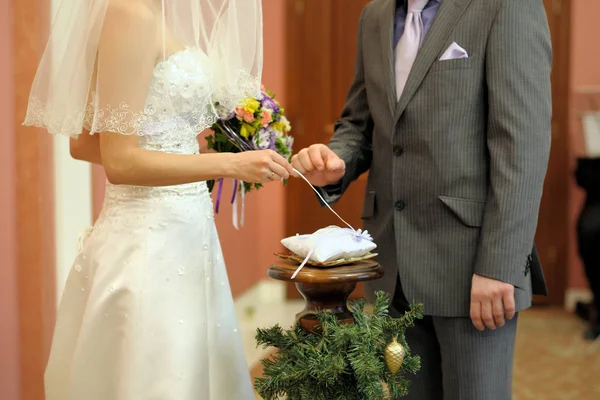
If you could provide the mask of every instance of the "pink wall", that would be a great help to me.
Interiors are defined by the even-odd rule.
[[[15,400],[20,398],[20,382],[19,337],[18,329],[19,323],[17,293],[18,284],[17,269],[17,261],[15,203],[16,195],[15,174],[14,109],[12,57],[12,42],[11,9],[9,1],[1,1],[0,6],[0,319],[2,328],[0,330],[0,399],[7,400]]]
[[[284,235],[285,194],[283,187],[277,183],[268,184],[258,192],[250,193],[246,198],[245,226],[237,232],[232,225],[232,209],[229,202],[232,191],[232,182],[226,182],[223,191],[223,200],[216,221],[233,294],[238,295],[266,276],[266,271],[273,259],[272,252],[281,250],[279,241]],[[264,38],[265,59],[263,77],[264,84],[277,94],[277,98],[285,105],[284,44],[284,26],[285,2],[280,0],[263,0],[264,18]],[[94,191],[94,218],[98,215],[104,193],[104,175],[100,166],[93,169]]]
[[[598,38],[600,34],[600,26],[597,21],[600,14],[600,1],[582,0],[572,0],[571,47],[571,105],[572,109],[571,132],[571,146],[573,154],[573,169],[575,165],[575,158],[585,153],[581,133],[581,127],[578,115],[574,109],[574,96],[579,89],[592,86],[600,87],[600,48],[598,44]],[[576,220],[579,214],[583,198],[582,194],[573,181],[571,195],[571,217],[573,229],[571,233],[569,246],[570,252],[570,259],[569,288],[586,288],[587,284],[578,254],[576,245],[575,226]]]

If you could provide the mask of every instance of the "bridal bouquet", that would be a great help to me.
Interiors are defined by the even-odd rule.
[[[246,151],[272,149],[289,160],[292,155],[293,136],[288,135],[292,127],[284,114],[284,110],[273,93],[267,90],[263,86],[260,95],[256,98],[249,98],[242,101],[233,112],[224,109],[218,104],[214,105],[220,117],[211,127],[213,134],[207,136],[208,148],[218,152],[229,152],[236,153]],[[258,183],[238,182],[237,179],[234,183],[234,192],[232,198],[232,204],[236,200],[238,191],[243,195],[247,192],[258,189],[263,185]],[[219,179],[215,211],[218,213],[223,183],[223,179]],[[213,190],[216,181],[208,181],[209,191]]]

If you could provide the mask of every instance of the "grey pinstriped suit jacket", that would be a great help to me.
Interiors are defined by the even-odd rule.
[[[474,273],[514,284],[517,309],[521,310],[531,305],[532,293],[546,294],[546,285],[533,243],[551,141],[551,47],[549,30],[542,0],[443,0],[414,64],[399,102],[395,93],[392,40],[395,0],[374,0],[365,7],[360,20],[355,81],[349,91],[343,112],[329,146],[346,162],[346,174],[340,185],[323,189],[329,202],[334,204],[352,181],[369,169],[369,175],[362,219],[378,246],[379,260],[386,270],[386,278],[367,284],[367,297],[377,289],[393,293],[398,271],[407,300],[425,303],[425,314],[450,317],[469,317],[471,280]],[[469,58],[439,61],[440,55],[455,41],[469,53]]]

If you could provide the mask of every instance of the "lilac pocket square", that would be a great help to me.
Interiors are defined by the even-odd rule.
[[[466,58],[470,57],[469,56],[466,50],[464,49],[455,42],[453,42],[443,54],[440,59],[440,61],[447,60]]]

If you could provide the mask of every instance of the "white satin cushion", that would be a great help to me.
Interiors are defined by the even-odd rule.
[[[313,250],[309,260],[321,263],[342,259],[361,257],[369,253],[377,247],[370,236],[367,231],[353,231],[347,228],[341,228],[337,226],[331,226],[317,230],[312,234],[297,235],[283,239],[281,243],[290,251],[301,257],[306,258],[309,253]]]

